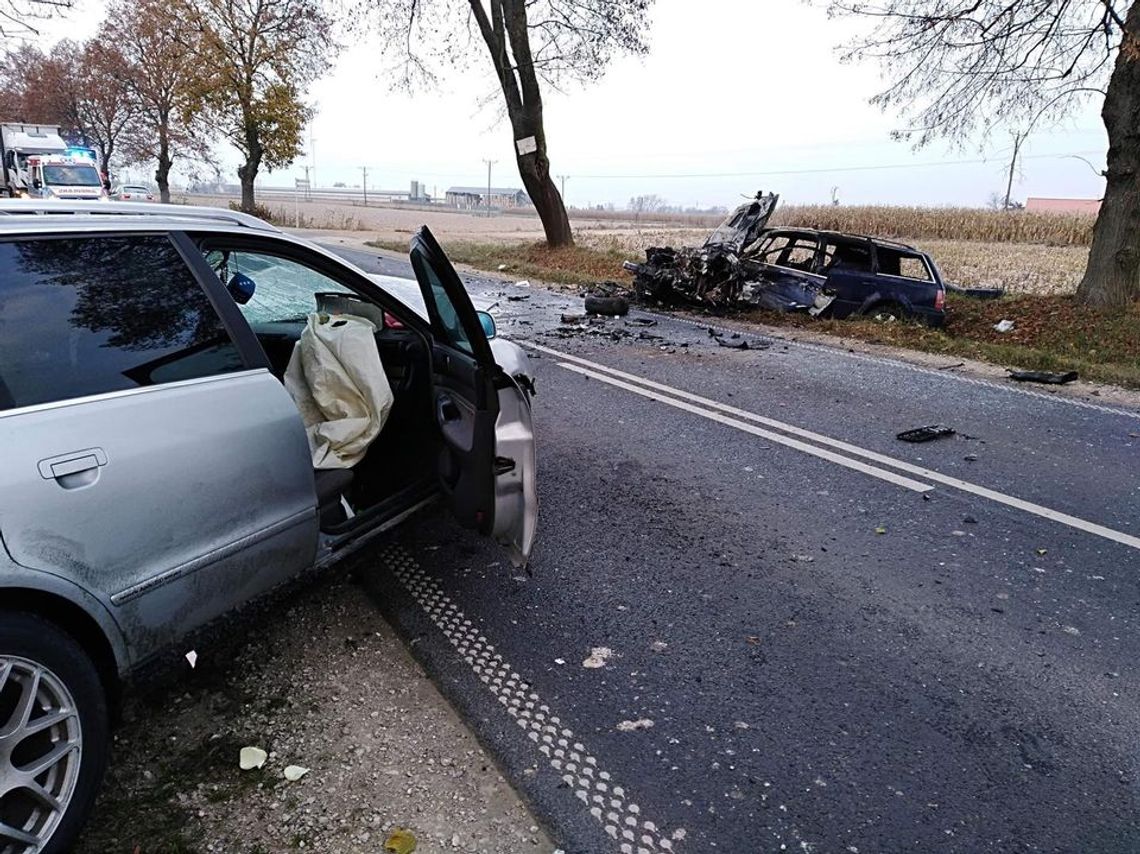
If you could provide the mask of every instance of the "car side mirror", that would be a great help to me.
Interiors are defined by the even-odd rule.
[[[477,315],[481,323],[485,335],[488,340],[494,339],[497,333],[495,321],[491,314],[485,311],[478,311]]]
[[[256,288],[256,283],[249,277],[244,274],[239,272],[234,274],[230,279],[227,288],[228,291],[237,304],[244,305],[248,303],[254,295]]]
[[[42,189],[44,183],[38,178],[34,178],[32,183],[34,189]]]

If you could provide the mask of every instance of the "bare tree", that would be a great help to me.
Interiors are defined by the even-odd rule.
[[[329,23],[317,0],[190,0],[185,10],[194,27],[195,56],[204,75],[201,92],[211,117],[216,119],[226,137],[245,157],[238,171],[242,192],[242,210],[255,211],[254,181],[261,169],[271,170],[289,165],[302,151],[303,129],[313,113],[301,98],[306,87],[326,71],[335,49]]]
[[[441,64],[464,68],[476,52],[490,59],[511,126],[517,166],[524,185],[540,217],[549,246],[572,246],[573,238],[564,203],[551,176],[541,94],[542,84],[557,87],[565,83],[595,81],[617,53],[646,53],[644,37],[651,0],[360,0],[358,8],[376,31],[383,51],[400,59],[402,85],[409,89],[435,80],[435,69]]]
[[[898,134],[922,144],[940,136],[960,143],[1001,125],[1030,129],[1039,122],[1059,120],[1090,99],[1103,99],[1102,116],[1109,136],[1105,195],[1078,297],[1088,305],[1121,306],[1140,298],[1140,141],[1135,129],[1140,126],[1140,4],[1122,0],[878,0],[872,3],[830,0],[830,13],[871,18],[878,23],[870,35],[847,47],[846,58],[880,60],[892,83],[874,99],[881,107],[899,109],[917,119],[914,126]]]
[[[193,36],[192,25],[187,16],[164,0],[119,0],[109,10],[98,38],[103,44],[115,44],[125,58],[124,82],[135,105],[136,115],[124,144],[132,161],[147,161],[156,163],[155,179],[162,202],[170,202],[169,175],[177,156],[205,156],[207,149],[202,121],[205,85],[190,42]]]
[[[39,22],[61,15],[73,7],[73,0],[0,0],[0,44],[8,41],[38,34],[38,26]]]
[[[68,39],[58,42],[47,55],[32,45],[24,44],[6,54],[0,70],[5,118],[60,126],[67,134],[79,136],[98,150],[104,175],[135,113],[125,82],[128,71],[127,62],[116,47],[95,39],[82,45]]]

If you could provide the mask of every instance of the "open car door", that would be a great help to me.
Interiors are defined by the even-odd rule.
[[[443,441],[437,467],[441,488],[460,524],[493,537],[508,548],[513,564],[524,567],[530,556],[537,520],[534,438],[529,400],[513,379],[496,365],[486,333],[459,277],[426,225],[412,239],[410,257],[430,319],[432,340],[433,407]]]

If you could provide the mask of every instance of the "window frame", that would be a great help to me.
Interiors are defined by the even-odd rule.
[[[179,233],[162,229],[82,230],[41,233],[17,233],[0,234],[0,244],[58,241],[161,238],[167,241],[184,264],[192,282],[204,290],[208,301],[230,341],[234,346],[242,363],[240,370],[119,389],[63,397],[52,400],[0,409],[0,418],[22,413],[63,407],[77,403],[143,393],[149,393],[183,385],[217,381],[240,376],[260,367],[261,360],[268,363],[248,328],[233,325],[233,312],[227,310],[226,304],[212,288],[205,286],[199,273],[177,238]],[[223,289],[229,307],[236,311],[236,306]],[[255,350],[249,350],[247,334],[256,346]]]

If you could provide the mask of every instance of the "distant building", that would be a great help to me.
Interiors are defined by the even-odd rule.
[[[473,209],[487,206],[488,187],[450,187],[446,192],[445,199],[447,205],[461,209]],[[531,205],[529,197],[523,190],[514,188],[499,188],[491,187],[490,192],[490,206],[497,208],[515,208]]]
[[[1044,198],[1029,197],[1026,202],[1026,210],[1033,212],[1043,212],[1069,214],[1085,214],[1096,215],[1100,213],[1101,199]]]

